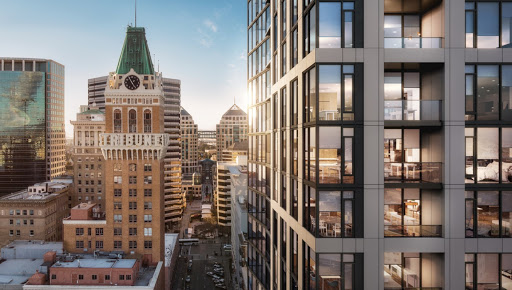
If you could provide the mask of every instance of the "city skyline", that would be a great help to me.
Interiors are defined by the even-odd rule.
[[[245,12],[245,5],[244,1],[227,0],[219,2],[197,1],[183,2],[173,1],[137,1],[137,26],[145,27],[156,69],[162,72],[164,77],[181,79],[182,83],[182,104],[188,110],[202,130],[213,130],[223,114],[236,97],[236,103],[245,110],[247,106],[246,95],[246,43]],[[23,10],[25,17],[21,17],[15,13],[8,15],[0,20],[1,27],[16,27],[16,29],[4,29],[3,33],[6,38],[17,40],[2,47],[1,54],[5,57],[18,57],[25,56],[52,59],[66,66],[65,103],[65,113],[66,135],[69,139],[72,135],[72,126],[70,122],[79,110],[80,105],[87,104],[87,80],[115,70],[118,57],[116,53],[123,45],[123,33],[128,25],[134,25],[134,1],[111,1],[107,3],[98,1],[79,2],[55,1],[51,5],[29,0],[2,4],[6,10],[17,11]],[[154,13],[154,7],[160,7],[160,10],[179,11],[175,17],[166,17],[167,13]],[[95,49],[91,50],[91,43],[96,43]],[[30,45],[35,42],[42,44],[37,46]],[[69,13],[72,11],[81,11],[81,13]]]

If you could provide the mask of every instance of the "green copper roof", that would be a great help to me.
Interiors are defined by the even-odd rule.
[[[128,26],[125,41],[121,53],[116,71],[117,74],[125,74],[129,72],[132,67],[137,74],[154,74],[154,69],[149,49],[145,35],[145,29],[142,27],[132,27]]]
[[[79,113],[81,115],[96,114],[104,114],[102,115],[106,114],[98,109],[92,109],[94,110],[89,110]]]

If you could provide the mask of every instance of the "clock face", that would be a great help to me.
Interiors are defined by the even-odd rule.
[[[138,88],[140,85],[140,81],[138,77],[134,75],[129,75],[131,76],[127,76],[124,81],[124,86],[130,90],[134,90]]]

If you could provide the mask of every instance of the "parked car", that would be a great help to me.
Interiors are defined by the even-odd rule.
[[[213,276],[214,274],[211,272],[210,272],[205,273],[209,276]]]
[[[190,275],[187,275],[185,281],[188,283],[190,283],[191,279]]]

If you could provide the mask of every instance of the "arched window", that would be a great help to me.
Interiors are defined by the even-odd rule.
[[[150,127],[152,126],[151,121],[151,111],[149,110],[145,110],[144,113],[144,133],[151,133],[152,128]]]
[[[130,110],[129,113],[129,133],[135,133],[137,132],[137,128],[136,111],[134,110]]]
[[[114,133],[120,133],[121,131],[122,124],[121,119],[121,110],[117,109],[115,110],[114,111]]]

